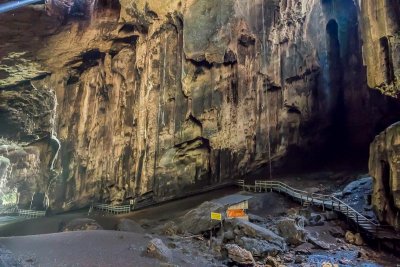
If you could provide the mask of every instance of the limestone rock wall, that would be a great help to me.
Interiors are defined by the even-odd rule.
[[[361,52],[358,5],[351,0],[283,0],[223,1],[195,0],[181,1],[141,0],[135,1],[121,0],[117,1],[98,1],[90,8],[82,7],[78,15],[73,15],[67,6],[54,6],[50,0],[48,12],[57,16],[47,18],[41,8],[26,8],[3,18],[10,22],[24,23],[28,32],[35,27],[38,37],[19,35],[1,50],[5,55],[0,61],[0,75],[13,78],[0,85],[0,100],[9,104],[0,106],[8,116],[0,117],[2,127],[0,131],[4,137],[38,147],[45,163],[39,178],[48,186],[23,193],[28,196],[39,190],[49,196],[50,206],[59,211],[85,206],[90,200],[103,200],[119,202],[126,197],[151,198],[158,201],[180,196],[226,183],[273,162],[273,166],[283,165],[289,159],[299,161],[290,151],[308,152],[316,158],[328,154],[337,155],[365,149],[376,132],[387,126],[397,114],[398,105],[367,87]],[[33,106],[42,107],[26,115],[27,105],[17,105],[12,102],[25,103],[32,96],[43,98]],[[37,25],[31,26],[24,19],[27,15],[39,17]],[[4,60],[16,52],[24,59],[17,61]],[[25,70],[23,75],[12,75],[16,69]],[[37,144],[38,140],[45,140],[47,147]],[[11,34],[7,28],[0,28],[0,32]],[[32,46],[20,45],[30,41]],[[29,91],[23,99],[18,96]]]
[[[363,50],[364,54],[364,59],[367,69],[368,85],[372,88],[377,88],[385,94],[398,98],[400,87],[400,23],[399,19],[400,13],[400,4],[398,1],[386,0],[368,0],[366,1],[360,1],[361,11],[362,30],[364,42]]]
[[[400,3],[397,1],[360,1],[361,14],[360,15],[362,35],[364,41],[363,50],[364,63],[367,68],[368,85],[372,88],[378,89],[384,94],[390,95],[395,98],[399,98],[400,60]],[[370,148],[369,170],[371,175],[374,179],[374,189],[372,203],[381,221],[392,225],[399,229],[400,221],[399,215],[400,207],[400,191],[398,173],[399,168],[398,163],[399,152],[398,148],[399,130],[399,124],[397,123],[388,128],[376,137]]]
[[[372,201],[374,208],[378,215],[380,221],[385,222],[399,229],[400,229],[400,159],[400,123],[395,123],[375,138],[374,142],[371,144],[370,151],[369,169],[374,181]]]

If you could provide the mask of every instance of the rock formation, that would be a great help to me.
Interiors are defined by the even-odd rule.
[[[400,4],[398,1],[370,0],[360,2],[362,12],[361,14],[362,28],[364,43],[363,49],[364,53],[364,58],[367,68],[368,85],[372,88],[376,88],[380,90],[384,93],[398,98],[400,89],[400,23],[399,19],[400,13]]]
[[[400,156],[400,123],[396,123],[376,137],[370,148],[370,156],[369,165],[370,173],[374,179],[374,185],[372,197],[372,204],[379,218],[379,220],[400,229]]]
[[[360,1],[361,9],[362,30],[364,41],[363,52],[364,50],[364,58],[367,68],[368,85],[396,98],[399,98],[400,60],[400,23],[399,19],[400,13],[400,3],[395,1]],[[380,221],[387,223],[399,229],[400,227],[400,188],[399,167],[398,158],[400,154],[398,146],[400,124],[396,123],[377,136],[371,145],[370,149],[369,170],[374,179],[374,186],[372,198],[372,203]]]
[[[368,88],[366,71],[363,65],[360,28],[365,19],[367,7],[350,0],[310,0],[306,1],[284,0],[223,1],[195,0],[182,1],[144,0],[101,0],[82,5],[82,1],[50,1],[47,6],[48,16],[44,7],[39,5],[0,15],[3,22],[0,26],[0,135],[25,147],[37,149],[41,166],[36,187],[24,192],[18,185],[21,205],[26,205],[35,192],[45,193],[49,198],[51,208],[60,211],[85,206],[89,201],[110,200],[111,196],[118,196],[118,202],[125,197],[149,197],[157,202],[226,183],[271,163],[276,167],[290,161],[300,161],[299,152],[314,156],[310,160],[326,155],[339,155],[365,151],[374,135],[392,123],[399,114],[398,103]],[[367,61],[369,74],[373,61]],[[37,178],[28,177],[29,183]]]

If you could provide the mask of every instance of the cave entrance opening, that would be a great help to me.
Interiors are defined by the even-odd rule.
[[[46,210],[48,206],[49,202],[49,200],[47,194],[43,193],[37,193],[37,192],[32,195],[32,198],[30,208],[32,210]]]
[[[346,146],[346,114],[344,97],[343,72],[341,56],[341,47],[339,39],[339,24],[333,19],[326,24],[327,40],[327,59],[328,77],[327,90],[329,90],[328,97],[328,110],[331,121],[328,134],[329,150],[333,155],[337,155],[341,154]]]

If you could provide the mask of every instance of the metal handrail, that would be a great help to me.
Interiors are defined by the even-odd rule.
[[[328,195],[317,193],[310,193],[303,190],[297,189],[279,181],[256,180],[254,185],[246,185],[244,180],[237,180],[236,184],[242,187],[244,190],[253,188],[257,192],[263,189],[267,190],[269,189],[281,192],[298,199],[302,202],[311,202],[312,205],[320,205],[323,207],[331,207],[332,211],[337,211],[345,215],[349,219],[353,220],[357,225],[369,233],[377,235],[379,234],[389,234],[395,238],[400,238],[400,235],[394,233],[393,228],[389,225],[382,225],[366,217],[346,203],[339,199],[333,195]],[[386,229],[390,232],[385,232]]]
[[[108,204],[105,204],[97,203],[92,206],[95,208],[101,210],[103,210],[109,213],[117,213],[119,214],[121,212],[125,213],[129,213],[131,211],[131,207],[130,205],[116,206]]]
[[[294,193],[302,193],[307,195],[307,196],[311,195],[311,197],[316,199],[321,198],[318,200],[323,201],[327,199],[335,201],[346,207],[350,211],[353,213],[357,214],[361,218],[367,221],[371,224],[375,226],[381,226],[381,225],[369,219],[354,209],[346,203],[332,195],[327,195],[315,193],[310,193],[303,190],[300,190],[292,187],[282,182],[278,181],[255,181],[256,184],[258,182],[259,185],[273,186],[276,185],[282,188],[288,189]],[[331,209],[334,209],[333,205]]]
[[[23,216],[34,217],[44,217],[46,215],[46,211],[27,210],[23,209],[17,209],[16,211],[19,216]]]

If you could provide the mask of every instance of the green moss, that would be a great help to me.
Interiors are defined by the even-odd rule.
[[[1,196],[0,199],[1,199],[3,204],[16,204],[17,202],[17,194],[16,190],[17,189],[13,190]]]

